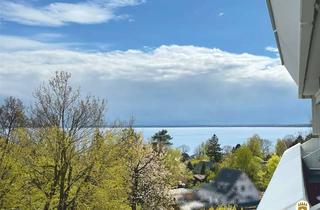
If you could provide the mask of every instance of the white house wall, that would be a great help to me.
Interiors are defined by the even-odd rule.
[[[235,184],[235,186],[238,192],[237,193],[239,197],[238,198],[238,202],[241,203],[245,203],[250,202],[256,200],[256,201],[259,200],[259,193],[258,191],[252,182],[246,174],[242,173],[241,177],[238,180]],[[242,187],[245,186],[244,191],[242,191]],[[251,199],[248,199],[249,198]]]

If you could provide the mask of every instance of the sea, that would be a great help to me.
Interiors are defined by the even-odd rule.
[[[280,138],[284,138],[285,136],[292,135],[296,136],[298,135],[307,136],[311,131],[311,127],[136,127],[135,130],[142,132],[144,139],[148,140],[157,132],[165,128],[172,137],[173,147],[177,148],[183,145],[189,147],[189,154],[193,154],[197,146],[204,142],[208,139],[214,134],[216,134],[222,147],[227,146],[236,146],[234,145],[245,143],[249,138],[255,134],[259,135],[261,138],[269,140],[274,144]]]

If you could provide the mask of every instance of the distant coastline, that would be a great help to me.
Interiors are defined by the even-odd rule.
[[[196,125],[142,125],[137,124],[132,126],[132,127],[137,128],[199,128],[207,127],[205,128],[213,127],[259,127],[284,127],[310,127],[311,129],[312,125],[310,124],[217,124],[207,125],[209,124],[201,125],[202,124]],[[107,125],[103,127],[111,127],[113,126]]]

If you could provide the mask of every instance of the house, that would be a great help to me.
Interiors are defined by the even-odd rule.
[[[194,191],[194,197],[199,200],[210,205],[221,204],[239,204],[250,203],[259,201],[259,192],[254,185],[248,176],[243,172],[239,170],[235,169],[228,169],[226,168],[221,170],[214,181],[215,182],[205,184],[201,187],[198,190]]]
[[[175,202],[180,209],[187,210],[201,209],[218,205],[222,204],[223,205],[236,204],[240,206],[247,206],[252,204],[257,205],[260,199],[259,192],[254,185],[248,176],[243,172],[239,170],[226,168],[221,170],[213,182],[204,184],[197,189],[183,189],[183,188],[171,190],[171,193],[174,198]]]

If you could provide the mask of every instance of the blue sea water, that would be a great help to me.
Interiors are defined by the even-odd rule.
[[[168,127],[170,128],[162,127],[147,127],[139,128],[139,127],[135,129],[142,132],[145,139],[150,139],[153,134],[160,130],[164,129],[168,130],[169,134],[173,137],[172,141],[174,147],[178,147],[182,145],[187,145],[190,149],[189,153],[193,153],[196,147],[208,139],[214,134],[218,136],[221,146],[225,146],[227,145],[234,146],[237,144],[241,144],[247,141],[248,138],[257,133],[261,138],[269,140],[274,143],[278,140],[276,139],[282,138],[288,135],[300,135],[305,136],[311,132],[311,128],[307,127]]]

